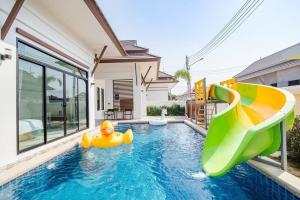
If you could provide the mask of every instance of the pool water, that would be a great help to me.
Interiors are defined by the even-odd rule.
[[[246,164],[239,165],[228,174],[220,178],[207,177],[202,171],[200,166],[201,148],[205,139],[198,133],[181,122],[158,127],[146,124],[132,125],[127,124],[118,126],[117,130],[124,131],[131,127],[134,132],[134,141],[132,145],[123,145],[115,148],[107,149],[92,148],[88,150],[77,147],[70,151],[55,158],[18,178],[0,187],[0,199],[72,199],[76,200],[87,199],[172,199],[206,199],[298,199],[295,196]]]

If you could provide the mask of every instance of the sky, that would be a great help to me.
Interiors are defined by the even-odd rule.
[[[161,66],[161,70],[174,75],[176,70],[184,67],[185,59],[186,55],[191,56],[204,46],[218,33],[240,8],[244,4],[246,0],[134,0],[97,0],[104,14],[115,33],[120,40],[127,39],[133,39],[138,40],[138,45],[149,48],[151,53],[162,57]],[[208,84],[225,80],[235,75],[253,62],[261,58],[300,42],[300,15],[299,11],[300,5],[300,0],[265,0],[257,10],[220,46],[201,61],[191,67],[192,83],[206,77]],[[180,94],[186,91],[186,84],[182,79],[171,91],[175,94]]]

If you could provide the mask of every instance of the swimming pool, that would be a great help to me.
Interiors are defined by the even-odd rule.
[[[238,166],[228,174],[220,178],[205,177],[199,164],[201,149],[204,139],[199,133],[182,123],[176,123],[165,126],[157,127],[146,124],[138,124],[134,125],[124,124],[117,127],[122,132],[132,127],[134,134],[134,141],[132,145],[124,145],[110,149],[101,149],[93,148],[86,150],[77,147],[66,153],[53,159],[29,172],[0,187],[0,199],[100,199],[198,199],[298,199],[294,195],[249,166],[245,164]]]

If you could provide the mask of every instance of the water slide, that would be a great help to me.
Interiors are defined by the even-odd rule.
[[[281,130],[280,123],[284,120],[287,129],[291,128],[294,120],[294,113],[295,99],[293,95],[286,91],[281,89],[267,86],[233,82],[226,86],[216,85],[211,85],[208,92],[208,97],[229,103],[229,106],[223,111],[213,116],[208,129],[207,135],[203,149],[201,161],[204,171],[211,176],[222,176],[236,165],[259,155],[270,155],[279,149],[281,144]]]

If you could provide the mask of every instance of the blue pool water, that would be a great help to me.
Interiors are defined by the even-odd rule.
[[[201,149],[204,139],[201,135],[186,125],[179,123],[158,127],[151,126],[147,124],[135,125],[121,125],[117,128],[122,132],[129,128],[134,129],[134,141],[132,145],[124,145],[110,149],[101,149],[93,148],[85,151],[79,147],[53,159],[43,165],[0,187],[0,199],[57,199],[72,199],[76,200],[89,199],[167,199],[173,200],[178,199],[243,199],[297,199],[295,196],[246,164],[238,166],[228,174],[220,178],[206,177],[202,172],[199,163],[201,155]]]

